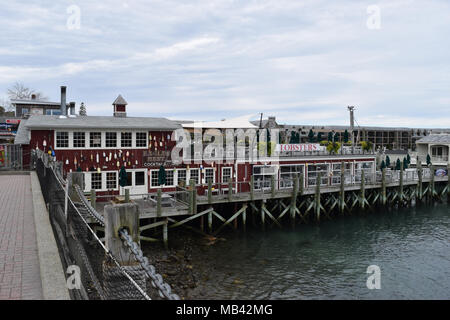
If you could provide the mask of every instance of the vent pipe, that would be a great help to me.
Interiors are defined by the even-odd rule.
[[[70,114],[71,116],[75,116],[75,102],[70,102]]]
[[[60,107],[61,115],[65,116],[67,115],[66,104],[66,86],[61,86],[61,105]]]

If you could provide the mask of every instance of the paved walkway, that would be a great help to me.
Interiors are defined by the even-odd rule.
[[[43,299],[42,283],[40,273],[39,261],[33,210],[33,202],[31,186],[31,180],[29,175],[0,175],[0,299]]]

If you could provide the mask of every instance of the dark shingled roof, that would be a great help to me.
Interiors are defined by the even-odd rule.
[[[175,122],[165,118],[143,117],[124,117],[102,116],[83,116],[67,117],[43,115],[33,115],[27,120],[26,127],[30,129],[59,129],[63,128],[70,129],[133,129],[166,130],[172,130],[181,128],[181,126]]]
[[[450,134],[431,134],[416,141],[416,143],[435,143],[450,144]]]
[[[119,95],[113,103],[113,105],[127,105],[127,103],[123,97],[119,94]]]

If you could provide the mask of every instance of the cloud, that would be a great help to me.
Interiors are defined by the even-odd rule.
[[[231,0],[192,1],[158,0],[113,0],[106,2],[79,1],[66,3],[34,0],[27,4],[11,0],[2,7],[0,41],[4,44],[0,50],[0,93],[17,80],[48,94],[58,102],[59,85],[67,85],[69,99],[86,103],[89,114],[111,114],[111,103],[120,92],[129,101],[129,113],[134,115],[161,116],[199,120],[213,120],[260,112],[288,123],[348,124],[347,105],[357,105],[356,119],[367,125],[422,125],[450,126],[449,119],[443,115],[449,108],[450,63],[448,59],[450,48],[447,40],[450,33],[450,2],[442,0],[357,1],[345,0],[333,2],[322,0],[253,0],[244,2]],[[367,7],[374,4],[380,6],[381,30],[369,30],[365,24],[368,18]],[[81,29],[67,30],[67,5],[80,6]]]

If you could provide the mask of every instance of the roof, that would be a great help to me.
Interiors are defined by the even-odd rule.
[[[59,102],[52,102],[39,100],[23,99],[24,100],[18,99],[12,99],[11,102],[12,104],[16,104],[35,105],[48,105],[55,106],[59,106],[62,104]]]
[[[29,144],[30,142],[30,132],[28,128],[26,126],[27,121],[26,119],[22,119],[20,123],[14,140],[14,144]]]
[[[128,104],[124,98],[119,94],[119,95],[113,103],[113,105],[126,105]]]
[[[165,118],[143,117],[124,117],[102,116],[82,116],[68,117],[44,115],[32,115],[28,120],[26,126],[30,129],[58,129],[62,128],[73,129],[140,129],[167,130],[173,130],[182,127],[178,124]]]
[[[182,123],[183,128],[219,128],[224,129],[228,128],[232,129],[247,128],[259,128],[248,121],[249,116],[243,116],[241,117],[229,119],[225,119],[221,121],[216,121],[206,122],[202,121],[187,123]]]
[[[450,144],[450,134],[431,134],[416,141],[416,143],[425,143],[430,144],[428,143],[433,143]]]

